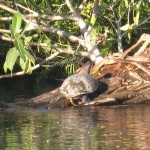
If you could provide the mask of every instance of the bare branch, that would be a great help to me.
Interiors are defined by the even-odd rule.
[[[40,43],[31,42],[30,45],[39,46],[48,46],[52,48],[53,49],[55,49],[61,53],[69,54],[73,55],[77,55],[82,56],[88,58],[93,61],[95,61],[96,58],[94,57],[96,57],[93,51],[87,51],[89,52],[85,51],[79,51],[66,48],[59,47],[57,46],[49,45],[45,43],[42,43],[38,44]],[[100,57],[98,58],[102,60],[102,57],[98,56]]]
[[[0,29],[0,32],[3,33],[10,33],[10,30]]]
[[[52,15],[43,15],[34,11],[19,4],[15,4],[18,6],[21,8],[22,8],[27,11],[31,13],[32,14],[24,15],[24,16],[28,18],[29,17],[36,17],[40,18],[38,17],[45,19],[54,21],[57,20],[61,20],[68,19],[74,21],[76,21],[76,18],[72,16],[66,16],[55,13],[54,12],[52,17]]]
[[[66,0],[66,3],[69,8],[73,13],[74,16],[78,18],[77,22],[83,34],[86,41],[88,40],[88,42],[90,42],[87,35],[88,28],[87,24],[86,24],[81,16],[75,9],[69,0]]]
[[[40,30],[49,32],[58,34],[59,35],[63,37],[67,38],[71,41],[73,42],[77,42],[81,44],[81,45],[85,47],[85,44],[83,40],[77,37],[72,35],[67,32],[64,31],[57,28],[45,26],[39,25],[31,22],[27,20],[26,21],[28,24],[29,22],[29,25],[27,29],[26,30],[28,31],[36,29],[40,29]]]
[[[12,20],[12,17],[0,17],[0,21],[8,21]]]
[[[83,0],[79,7],[80,12],[81,11],[87,2],[87,0]]]
[[[33,14],[37,14],[38,13],[34,11],[19,4],[17,4],[15,5]]]
[[[12,39],[2,35],[1,34],[0,38],[5,41],[13,42]]]
[[[113,20],[106,16],[103,17],[105,18],[110,22],[116,33],[117,33],[117,30],[114,24],[113,25]]]
[[[98,6],[99,0],[95,0],[94,4],[93,13],[95,15],[99,14],[98,13]]]
[[[55,46],[49,46],[54,49],[55,49],[61,53],[63,53],[75,55],[83,56],[89,58],[90,58],[90,55],[92,55],[88,52],[82,51],[76,51],[69,49],[59,47]]]
[[[69,0],[65,0],[65,1],[71,12],[76,13],[77,13],[71,2]]]
[[[71,16],[57,15],[52,16],[50,15],[44,15],[37,13],[35,14],[33,14],[23,15],[27,18],[31,18],[32,17],[36,18],[40,18],[52,21],[65,20],[66,19],[74,21],[77,21],[77,18],[75,16]]]
[[[17,11],[2,4],[0,4],[0,8],[1,8],[13,14],[19,13],[19,11]]]
[[[90,60],[91,54],[92,53],[83,51],[78,51],[66,48],[59,47],[57,46],[49,45],[45,43],[38,43],[32,42],[28,45],[40,46],[44,46],[47,47],[48,46],[52,48],[52,49],[56,49],[56,50],[60,52],[58,53],[64,53],[73,55],[77,55],[89,58]]]
[[[61,30],[57,28],[45,26],[39,25],[35,23],[32,22],[25,17],[27,16],[21,15],[23,16],[23,20],[27,23],[29,23],[29,25],[27,29],[26,30],[26,31],[35,30],[33,29],[38,29],[49,32],[58,34],[59,35],[63,37],[67,38],[73,42],[77,42],[80,43],[84,48],[85,46],[84,41],[77,37],[72,35],[67,32]],[[12,9],[1,4],[0,3],[0,8],[1,8],[14,14],[18,13],[19,12]],[[38,15],[38,13],[34,13],[34,15]]]

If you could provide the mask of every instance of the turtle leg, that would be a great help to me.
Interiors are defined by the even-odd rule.
[[[70,103],[74,106],[78,106],[78,105],[74,103],[74,101],[72,97],[70,97]]]
[[[88,95],[83,95],[82,98],[82,102],[83,104],[86,103],[90,102],[90,98],[89,100]]]

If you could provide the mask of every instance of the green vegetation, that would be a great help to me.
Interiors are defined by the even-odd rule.
[[[93,0],[89,1],[85,0],[81,1],[69,0],[59,0],[55,1],[43,0],[24,0],[22,1],[18,0],[14,2],[7,0],[4,2],[0,2],[0,36],[1,38],[0,43],[1,47],[0,56],[1,75],[0,78],[26,74],[26,73],[31,74],[33,70],[35,70],[40,67],[44,67],[41,72],[40,76],[49,73],[57,75],[72,74],[76,69],[78,64],[88,59],[96,63],[100,62],[110,51],[123,53],[122,52],[126,49],[138,39],[142,33],[150,33],[150,16],[149,1],[145,0]],[[8,72],[8,76],[4,74]]]

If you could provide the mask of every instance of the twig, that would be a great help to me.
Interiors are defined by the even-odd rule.
[[[131,71],[127,72],[129,73],[129,75],[140,81],[144,81],[144,80],[140,75],[139,77],[138,73]]]
[[[17,11],[2,4],[0,4],[0,8],[5,10],[13,14],[19,13],[19,11]]]
[[[134,55],[135,57],[138,56],[143,53],[143,52],[149,44],[150,43],[150,39],[148,40],[146,40],[142,46],[140,48]]]
[[[10,33],[10,30],[0,29],[0,32],[3,33]]]
[[[146,73],[150,76],[150,70],[145,67],[142,65],[136,62],[130,62],[130,63],[135,65]]]
[[[12,17],[0,17],[0,21],[8,21],[12,20]]]
[[[81,11],[85,5],[87,1],[88,0],[83,0],[79,7],[80,12]]]
[[[141,37],[137,42],[128,49],[124,51],[124,52],[120,58],[123,59],[127,56],[127,54],[137,47],[142,41],[141,42]]]
[[[13,40],[12,39],[2,35],[0,37],[1,39],[6,41],[13,42]]]
[[[106,104],[110,103],[109,104],[114,102],[118,102],[113,98],[105,98],[103,99],[95,100],[88,103],[84,104],[85,106],[90,105],[95,105]]]

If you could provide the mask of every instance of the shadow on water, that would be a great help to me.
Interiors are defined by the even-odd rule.
[[[38,83],[36,79],[34,77],[24,76],[26,77],[22,77],[12,78],[0,80],[0,101],[11,102],[11,103],[14,102],[22,101],[26,99],[28,99],[34,97],[43,93],[51,90],[59,86],[60,84],[61,83],[57,81],[57,82],[53,79],[52,79],[48,81],[44,81],[40,83]]]
[[[150,105],[136,105],[134,106],[111,106],[89,107],[84,107],[63,109],[45,110],[35,109],[20,107],[16,107],[15,110],[9,110],[0,113],[0,149],[5,150],[30,150],[86,150],[118,150],[122,149],[143,150],[148,150],[150,147],[150,109]],[[22,91],[23,88],[19,88],[19,92],[15,89],[15,94],[14,101],[19,101],[21,96],[23,100],[31,96],[28,91],[28,87],[26,84],[23,86],[25,91]],[[32,86],[31,95],[34,91],[35,96],[38,93],[33,83],[30,87]],[[2,91],[0,97],[11,94],[5,89],[7,89],[5,86],[2,96]]]

